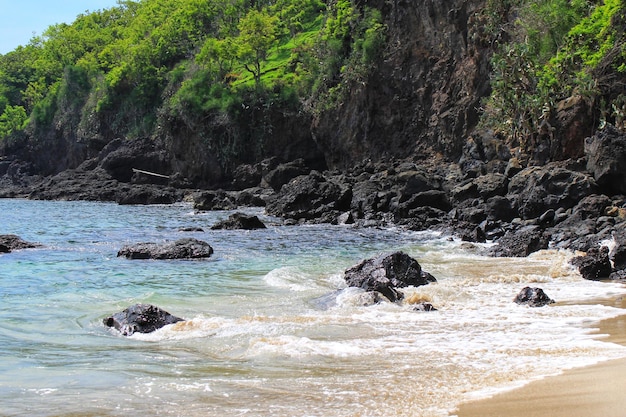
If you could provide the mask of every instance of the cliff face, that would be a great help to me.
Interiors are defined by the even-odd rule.
[[[380,10],[388,29],[388,38],[383,59],[364,83],[352,85],[347,99],[334,111],[323,113],[314,121],[313,134],[320,148],[324,150],[328,166],[341,168],[366,158],[399,157],[439,154],[454,160],[460,156],[465,140],[477,123],[480,99],[489,93],[488,61],[490,54],[481,34],[481,23],[476,13],[486,4],[484,0],[462,0],[424,1],[396,0],[392,1],[374,0],[365,3]]]

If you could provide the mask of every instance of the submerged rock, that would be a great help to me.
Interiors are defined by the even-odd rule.
[[[555,301],[546,295],[544,291],[540,288],[524,287],[520,292],[515,298],[514,301],[515,303],[520,304],[527,305],[531,307],[541,307],[550,304],[554,303]]]
[[[422,270],[420,264],[414,259],[402,252],[396,252],[388,255],[382,255],[375,258],[367,259],[345,271],[344,279],[349,286],[361,288],[369,292],[374,291],[379,292],[393,302],[403,299],[403,294],[397,291],[396,288],[425,285],[437,281],[432,275]]]
[[[213,249],[208,243],[192,238],[186,238],[164,244],[148,243],[140,243],[123,247],[117,254],[118,257],[125,257],[129,259],[190,259],[209,258],[213,253]]]
[[[183,319],[172,315],[156,306],[148,304],[135,304],[122,311],[104,319],[103,322],[107,327],[112,327],[116,329],[125,336],[129,336],[137,332],[142,333],[150,333],[166,325],[173,324],[180,321],[184,321]]]
[[[9,234],[7,235],[0,235],[0,253],[8,253],[14,250],[24,249],[31,248],[39,247],[41,245],[25,241],[16,235]]]
[[[210,228],[216,230],[222,229],[231,230],[238,230],[236,229],[244,230],[265,229],[266,227],[264,223],[256,216],[253,215],[251,216],[241,213],[234,213],[226,220],[220,221]]]

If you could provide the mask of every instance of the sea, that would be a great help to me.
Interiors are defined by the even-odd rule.
[[[530,381],[613,358],[626,357],[626,347],[609,342],[598,330],[598,322],[626,313],[609,301],[626,295],[624,284],[586,281],[568,263],[574,253],[547,249],[525,258],[492,258],[481,255],[485,246],[471,245],[435,232],[417,232],[400,229],[328,225],[288,225],[256,208],[241,210],[258,216],[268,228],[249,231],[211,230],[211,226],[229,216],[233,211],[195,212],[191,204],[123,206],[112,203],[4,199],[0,201],[0,234],[14,234],[43,246],[0,255],[0,416],[248,416],[360,416],[451,416],[459,403],[518,387]],[[343,272],[363,259],[400,250],[414,257],[438,282],[405,290],[404,302],[363,306],[361,290],[345,287]],[[142,242],[162,243],[190,236],[208,242],[216,252],[207,260],[130,260],[116,256],[122,246]],[[103,319],[136,303],[150,303],[186,320],[150,333],[126,337],[103,324]],[[525,286],[540,287],[557,303],[537,309],[513,303],[514,296]],[[415,311],[417,302],[430,302],[438,311]],[[194,232],[182,232],[183,228],[202,228]]]

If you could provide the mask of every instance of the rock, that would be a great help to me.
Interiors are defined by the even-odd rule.
[[[280,192],[267,199],[266,210],[269,214],[297,220],[311,220],[332,222],[342,213],[349,210],[352,197],[351,188],[328,179],[317,171],[312,171],[309,175],[297,177],[281,188]]]
[[[523,304],[532,307],[541,307],[555,302],[553,299],[549,298],[541,288],[534,288],[526,287],[521,290],[519,294],[515,297],[514,302],[521,305]]]
[[[525,257],[532,253],[543,249],[547,249],[550,240],[542,228],[535,226],[526,226],[519,229],[508,230],[497,242],[498,244],[491,249],[492,256],[503,257]]]
[[[223,190],[215,190],[213,191],[205,191],[197,193],[193,196],[194,205],[193,206],[195,210],[205,211],[218,210],[232,210],[238,208],[235,199],[232,195],[232,193],[228,193]]]
[[[149,185],[134,185],[126,191],[120,192],[116,200],[117,203],[121,205],[137,205],[160,204],[172,204],[180,200],[180,197],[178,191],[172,188],[166,187],[161,187]]]
[[[590,249],[585,255],[572,258],[571,264],[577,267],[583,278],[590,280],[597,280],[608,279],[612,272],[612,268],[609,258],[609,249],[605,246],[600,247],[595,247]]]
[[[192,238],[186,238],[164,244],[148,243],[140,243],[123,247],[117,254],[118,258],[122,256],[131,259],[190,259],[209,258],[213,253],[213,249],[208,243]]]
[[[543,166],[534,166],[523,170],[510,179],[507,197],[512,200],[519,213],[520,217],[524,219],[533,219],[539,217],[548,210],[561,208],[568,209],[573,207],[585,197],[594,193],[597,187],[594,180],[589,175],[571,170],[554,163]]]
[[[302,175],[306,175],[310,173],[311,169],[307,167],[303,159],[297,159],[297,160],[287,163],[279,165],[264,176],[263,179],[266,183],[276,191],[279,191],[283,185],[287,184],[291,180]]]
[[[177,230],[180,232],[204,232],[204,229],[200,227],[194,226],[190,226],[186,227],[182,227]]]
[[[597,131],[595,135],[585,140],[584,150],[587,157],[587,168],[593,175],[599,187],[605,192],[609,194],[626,194],[626,171],[623,169],[626,164],[626,135],[618,131],[614,126],[607,124],[604,129]]]
[[[613,264],[614,269],[619,270],[626,270],[626,233],[614,233],[613,238],[615,242],[615,246],[611,250],[609,255],[611,260]]]
[[[233,173],[232,188],[236,190],[241,190],[253,187],[257,187],[261,183],[262,175],[262,167],[260,163],[255,165],[243,164],[236,167]]]
[[[413,306],[413,311],[421,311],[426,312],[433,311],[437,311],[437,307],[436,309],[431,303],[426,302],[422,302]]]
[[[169,313],[153,305],[147,304],[135,304],[122,311],[104,319],[103,322],[107,327],[112,327],[116,329],[125,336],[129,336],[137,332],[142,333],[149,333],[154,331],[167,325],[176,323],[184,320]]]
[[[171,170],[169,159],[166,150],[159,147],[155,141],[149,138],[139,138],[131,140],[116,139],[107,144],[100,153],[100,166],[115,179],[121,182],[127,183],[132,181],[138,183],[146,183],[167,184],[168,179],[160,176],[144,175],[137,175],[134,169],[161,174],[168,174]]]
[[[38,244],[25,241],[15,235],[9,234],[7,235],[0,235],[0,253],[8,253],[14,250],[33,248],[40,247],[40,245]]]
[[[235,213],[230,215],[228,219],[219,222],[210,228],[213,230],[218,230],[222,229],[231,230],[235,230],[239,229],[244,230],[265,229],[266,227],[264,223],[256,216],[251,216],[241,213]]]
[[[400,300],[404,297],[396,288],[425,285],[437,281],[434,277],[423,270],[418,262],[403,252],[396,252],[388,255],[382,255],[375,258],[367,259],[345,271],[344,279],[349,286],[362,288],[367,291],[374,291],[379,292],[393,302]]]

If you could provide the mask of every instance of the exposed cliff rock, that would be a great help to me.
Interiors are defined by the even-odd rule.
[[[363,83],[351,85],[348,96],[337,108],[321,114],[315,121],[313,132],[317,142],[324,151],[329,166],[345,168],[358,161],[368,158],[379,159],[384,155],[395,157],[413,154],[424,155],[439,153],[453,159],[459,157],[466,138],[478,122],[479,100],[489,92],[489,49],[482,45],[482,25],[476,14],[486,3],[482,0],[453,0],[416,2],[404,0],[386,1],[367,1],[368,6],[379,9],[389,30],[383,59]]]

